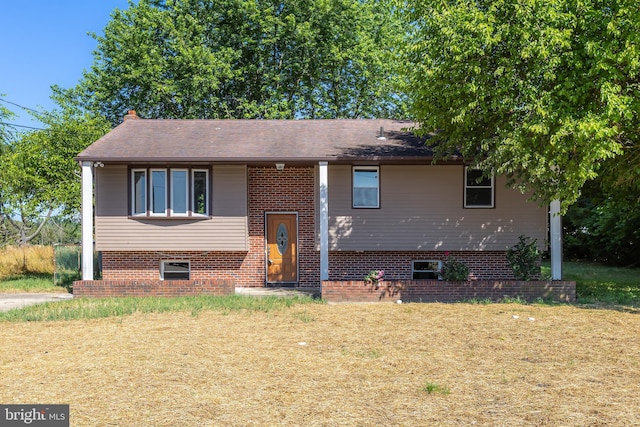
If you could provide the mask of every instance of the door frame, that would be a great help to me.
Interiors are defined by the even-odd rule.
[[[299,283],[299,267],[300,261],[299,238],[299,216],[297,211],[265,211],[264,216],[264,252],[263,250],[264,258],[264,279],[265,287],[274,287],[280,285],[295,285]],[[296,281],[292,282],[269,282],[268,277],[268,261],[269,257],[268,250],[268,215],[295,215],[295,224],[296,238],[295,242],[296,248]]]

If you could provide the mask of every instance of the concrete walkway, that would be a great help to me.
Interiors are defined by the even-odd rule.
[[[53,301],[60,301],[74,298],[73,295],[62,293],[18,293],[14,294],[10,293],[0,294],[0,311],[8,311],[15,308],[21,308],[30,305]]]
[[[258,296],[276,296],[280,297],[297,296],[306,296],[311,297],[320,295],[320,288],[315,288],[281,287],[264,288],[236,287],[235,292],[236,295]]]

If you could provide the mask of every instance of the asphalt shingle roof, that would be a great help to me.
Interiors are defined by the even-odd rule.
[[[289,162],[375,160],[425,160],[432,158],[432,152],[425,144],[425,139],[417,137],[409,131],[413,123],[405,121],[383,120],[349,120],[345,119],[327,120],[161,120],[136,118],[126,120],[79,154],[77,159],[83,161],[135,162],[195,162],[272,162],[276,160]],[[384,138],[380,138],[382,129]]]

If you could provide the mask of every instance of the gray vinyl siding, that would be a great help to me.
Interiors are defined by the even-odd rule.
[[[464,170],[462,165],[380,165],[380,209],[352,209],[352,166],[329,166],[329,250],[504,250],[518,242],[518,236],[524,235],[539,239],[538,243],[542,246],[546,240],[547,220],[547,209],[527,201],[528,196],[516,190],[505,188],[505,179],[497,176],[495,187],[495,208],[485,209],[463,209]]]
[[[228,165],[221,165],[219,166],[214,166],[212,172],[212,199],[213,203],[212,210],[213,217],[241,217],[246,218],[248,206],[247,197],[247,171],[246,166]]]
[[[247,194],[246,166],[213,166],[211,170],[211,181],[212,213],[209,218],[199,219],[163,219],[129,218],[129,188],[128,169],[126,165],[118,166],[108,166],[96,169],[96,214],[95,223],[96,249],[101,251],[118,250],[197,251],[215,250],[226,251],[248,251]]]

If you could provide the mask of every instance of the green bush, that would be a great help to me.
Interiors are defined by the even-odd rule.
[[[517,244],[507,250],[507,259],[517,280],[529,281],[540,276],[540,253],[537,247],[537,239],[533,239],[521,235]]]
[[[463,263],[459,261],[454,258],[450,258],[448,254],[447,254],[443,263],[441,271],[441,276],[443,280],[448,281],[465,281],[468,279],[469,271],[468,267]]]

